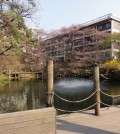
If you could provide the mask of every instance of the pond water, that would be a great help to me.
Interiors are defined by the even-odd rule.
[[[45,108],[46,106],[46,82],[40,81],[42,80],[36,80],[33,79],[29,80],[21,80],[11,81],[3,86],[0,87],[0,113],[10,112],[21,111],[29,110],[34,109]],[[63,98],[74,101],[77,101],[85,98],[92,94],[94,92],[93,88],[93,84],[92,80],[83,79],[73,78],[65,78],[67,79],[62,79],[56,80],[54,85],[54,89],[57,94]],[[58,108],[67,110],[72,111],[79,110],[87,107],[93,104],[95,101],[94,97],[91,98],[84,102],[80,103],[73,103],[65,102],[62,100],[56,97],[55,98],[54,105]],[[120,82],[102,81],[101,84],[101,90],[108,94],[113,95],[119,95],[120,93]],[[101,95],[102,101],[106,103],[111,105],[113,104],[113,100],[111,97],[107,97],[103,95]],[[120,101],[114,101],[114,104],[120,104]]]
[[[89,96],[94,92],[93,87],[93,82],[92,80],[84,79],[66,78],[68,79],[63,79],[56,81],[55,86],[55,93],[61,97],[67,99],[67,100],[78,101],[88,97]],[[66,102],[63,100],[57,97],[55,97],[55,106],[60,109],[71,111],[75,111],[79,110],[84,109],[94,104],[95,102],[95,96],[94,96],[89,99],[80,103],[76,103]],[[102,91],[110,95],[120,95],[120,82],[114,81],[101,81],[100,86]],[[113,98],[109,97],[104,96],[106,95],[101,94],[101,101],[109,105],[113,105],[114,102],[114,105],[120,105],[120,97],[117,97],[117,98],[113,100]],[[102,107],[104,106],[102,105],[101,105]],[[59,113],[61,113],[60,111]]]
[[[0,87],[0,112],[4,113],[7,112],[23,111],[28,110],[42,108],[46,107],[46,103],[45,105],[46,99],[46,88],[45,83],[39,80],[36,80],[32,79],[30,80],[17,80],[9,81],[11,82],[5,84],[5,85]]]

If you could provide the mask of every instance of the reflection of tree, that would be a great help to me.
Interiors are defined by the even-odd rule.
[[[4,85],[5,86],[1,88],[0,95],[0,112],[4,113],[9,112],[13,112],[17,111],[26,110],[26,98],[23,92],[24,82],[12,81],[8,84]]]
[[[16,94],[2,94],[0,97],[0,111],[1,113],[12,112],[24,110],[26,109],[26,101],[22,98],[22,94],[18,94],[14,93]]]
[[[23,111],[29,109],[34,109],[43,107],[43,104],[45,104],[45,91],[44,84],[42,82],[35,80],[30,80],[26,81],[11,81],[10,85],[8,84],[7,83],[4,87],[0,88],[0,113],[12,112],[19,111]]]

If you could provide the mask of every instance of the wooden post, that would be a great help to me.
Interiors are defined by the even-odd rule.
[[[99,116],[100,114],[100,86],[99,73],[99,67],[97,64],[94,68],[94,75],[93,73],[94,77],[94,91],[96,91],[95,98],[95,100],[97,103],[95,107],[95,115]]]
[[[15,81],[16,79],[16,72],[15,74]]]
[[[11,76],[10,69],[9,71],[9,90],[10,88],[10,84]]]
[[[39,79],[39,75],[40,74],[36,73],[36,79]]]
[[[47,107],[50,107],[51,105],[51,99],[53,92],[53,79],[54,81],[53,74],[53,60],[48,60],[47,65]]]
[[[43,79],[43,69],[42,71],[42,81]]]
[[[9,82],[11,77],[10,74],[10,69],[9,71]]]

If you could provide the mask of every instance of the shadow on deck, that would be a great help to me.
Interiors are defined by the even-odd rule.
[[[74,113],[69,115],[63,116],[58,116],[57,119],[57,134],[120,134],[120,115],[120,109],[118,108],[112,108],[112,107],[108,109],[107,108],[102,110],[100,116],[96,116],[94,115],[90,112],[89,114],[83,113]]]

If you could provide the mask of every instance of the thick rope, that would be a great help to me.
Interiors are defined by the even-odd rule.
[[[118,105],[109,105],[103,102],[99,102],[102,104],[109,107],[115,107],[120,108],[120,106]]]
[[[120,97],[120,95],[117,95],[115,96],[107,94],[101,90],[100,91],[101,93],[105,95],[113,98]]]
[[[75,103],[79,103],[87,100],[93,96],[96,92],[95,90],[95,92],[86,98],[78,101],[71,101],[63,98],[58,95],[54,92],[54,95],[58,97],[60,99],[67,102]]]
[[[116,98],[113,100],[120,100],[120,98]]]
[[[54,94],[54,92],[51,96],[50,102],[52,107],[53,107],[53,103],[54,99],[53,100]]]
[[[72,111],[60,109],[55,107],[53,102],[53,98],[55,94],[53,92],[53,95],[51,97],[51,103],[52,107],[53,107],[58,111],[65,112],[74,113],[78,112],[82,112],[89,109],[93,107],[98,103],[100,102],[97,102],[92,105],[91,106],[81,110]]]
[[[73,101],[67,100],[61,97],[54,92],[52,96],[51,97],[51,103],[52,107],[54,107],[57,111],[66,112],[72,113],[81,112],[85,111],[91,108],[97,104],[100,103],[108,107],[116,107],[118,106],[110,105],[105,103],[100,101],[101,102],[97,102],[92,105],[91,106],[84,109],[73,111],[65,110],[57,108],[54,106],[53,102],[54,98],[53,100],[54,95],[61,99],[62,100],[63,100],[67,102],[75,103],[82,102],[89,99],[90,98],[98,91],[95,91],[95,92],[86,98],[82,100],[77,101]],[[120,97],[120,95],[115,96],[109,95],[100,90],[100,92],[107,96],[115,98],[116,97]]]
[[[53,106],[57,111],[66,112],[72,113],[81,112],[85,111],[95,106],[98,102],[95,103],[89,107],[88,107],[84,109],[73,111],[65,110],[57,108],[53,105]]]
[[[102,104],[109,107],[113,107],[113,105],[109,105],[103,102],[99,102]]]

